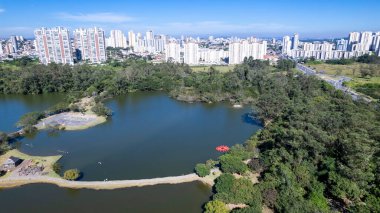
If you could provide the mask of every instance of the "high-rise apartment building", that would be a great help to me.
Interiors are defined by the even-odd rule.
[[[342,39],[338,40],[336,42],[336,50],[345,51],[347,51],[348,47],[348,40]]]
[[[375,33],[373,40],[373,41],[371,49],[372,50],[376,52],[380,49],[380,32],[376,32],[378,33]]]
[[[199,64],[199,47],[197,42],[193,41],[189,41],[184,44],[184,63],[191,65],[195,65]]]
[[[350,32],[349,37],[349,48],[351,51],[353,44],[358,43],[359,43],[360,39],[360,32]]]
[[[136,47],[136,35],[133,31],[129,31],[128,33],[128,37],[129,47],[133,48]]]
[[[110,37],[108,38],[108,42],[107,46],[109,46],[115,48],[127,48],[127,39],[123,32],[120,30],[111,30],[110,33]]]
[[[290,55],[291,51],[292,43],[289,36],[285,36],[283,37],[282,46],[282,54],[285,54]]]
[[[18,41],[16,36],[11,36],[9,40],[9,41],[12,45],[14,52],[17,52],[19,48]]]
[[[201,48],[203,49],[199,49],[199,59],[201,64],[222,64],[227,57],[228,59],[228,51],[226,51],[222,49],[217,49]]]
[[[291,49],[296,50],[298,49],[299,43],[299,36],[296,32],[292,38],[292,45]]]
[[[66,28],[58,27],[54,28],[42,28],[34,30],[36,48],[38,56],[41,63],[46,64],[53,62],[57,63],[68,64],[73,64],[73,57],[71,45],[70,41],[69,32]]]
[[[96,27],[92,28],[85,29],[81,28],[74,31],[74,44],[76,52],[77,59],[83,61],[87,61],[91,63],[101,63],[106,61],[106,53],[105,40],[104,31],[101,29]]]
[[[373,33],[369,31],[364,31],[366,32],[361,32],[360,41],[361,47],[362,47],[361,51],[369,51],[371,49],[373,38]]]
[[[251,42],[247,40],[243,40],[239,41],[233,42],[229,44],[229,64],[239,64],[243,62],[245,58],[253,57],[253,59],[263,59],[266,54],[267,48],[267,43],[266,41],[256,42]]]
[[[166,61],[181,63],[180,51],[180,45],[177,41],[173,40],[170,40],[165,46],[165,57]]]

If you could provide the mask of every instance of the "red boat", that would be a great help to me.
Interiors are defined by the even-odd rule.
[[[216,149],[217,151],[221,152],[225,152],[229,151],[230,148],[228,146],[222,145],[221,146],[217,146]]]

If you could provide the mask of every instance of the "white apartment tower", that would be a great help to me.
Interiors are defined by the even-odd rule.
[[[292,48],[290,49],[297,50],[298,49],[299,43],[299,36],[296,32],[292,38]]]
[[[178,42],[174,40],[170,40],[165,46],[165,57],[166,61],[175,62],[180,63],[181,62],[180,53],[180,46]]]
[[[380,32],[376,32],[378,33],[375,33],[373,40],[372,47],[371,49],[376,52],[380,49]]]
[[[362,51],[369,51],[371,48],[373,40],[373,33],[368,31],[364,32],[361,33],[360,42],[362,47]]]
[[[359,43],[360,39],[360,32],[350,32],[349,36],[349,40],[348,45],[349,45],[349,49],[352,50],[353,45],[357,43]]]
[[[11,36],[9,40],[10,44],[11,43],[15,53],[16,52],[18,51],[18,41],[16,36]]]
[[[284,38],[283,36],[282,47],[282,54],[285,54],[290,55],[291,51],[292,43],[289,36],[285,36]]]
[[[132,48],[136,47],[136,34],[132,31],[130,31],[129,30],[128,35],[129,46]]]
[[[96,27],[94,28],[82,29],[82,28],[74,30],[74,43],[76,51],[77,58],[78,60],[87,61],[91,63],[101,63],[106,61],[106,53],[105,40],[104,31],[101,29]]]
[[[243,62],[245,58],[253,57],[253,59],[263,59],[266,54],[267,48],[267,43],[266,41],[258,42],[251,42],[247,40],[243,40],[239,41],[233,42],[229,44],[229,64],[239,64]]]
[[[109,42],[108,46],[110,46],[114,48],[127,48],[127,39],[123,32],[120,30],[111,30],[110,33]]]
[[[189,65],[195,65],[199,64],[199,48],[198,43],[197,43],[193,41],[190,41],[184,44],[184,63],[188,64]]]
[[[55,28],[42,28],[34,30],[36,49],[37,53],[39,57],[40,62],[44,64],[48,64],[53,62],[55,63],[70,64],[74,64],[72,50],[70,41],[69,32],[66,28],[57,27]]]

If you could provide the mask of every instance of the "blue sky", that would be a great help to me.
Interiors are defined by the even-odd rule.
[[[360,31],[365,30],[380,31],[380,0],[273,0],[269,1],[247,0],[166,0],[126,0],[122,1],[104,0],[0,0],[0,37],[6,37],[13,34],[31,37],[35,28],[42,27],[64,26],[72,30],[78,27],[87,27],[98,26],[103,28],[107,34],[110,29],[120,29],[126,32],[131,30],[144,32],[150,28],[157,33],[173,35],[223,35],[277,37],[297,32],[304,38],[329,38],[346,36],[349,31]]]

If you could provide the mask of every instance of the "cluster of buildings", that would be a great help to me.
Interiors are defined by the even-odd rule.
[[[23,36],[16,36],[14,35],[9,37],[9,38],[4,40],[0,40],[0,58],[5,55],[10,55],[15,58],[23,56],[29,56],[32,52],[33,46],[33,42],[24,39]]]
[[[351,32],[347,39],[339,39],[332,42],[325,41],[301,42],[298,34],[283,37],[282,42],[275,39],[260,39],[252,37],[244,39],[235,37],[229,38],[215,38],[211,36],[206,39],[187,37],[175,38],[164,35],[155,35],[152,31],[148,31],[144,34],[130,31],[126,34],[120,30],[111,30],[107,38],[105,32],[100,28],[95,27],[86,29],[82,28],[76,29],[70,33],[68,29],[63,27],[55,27],[53,28],[39,28],[34,31],[35,40],[26,40],[21,36],[12,36],[8,39],[1,41],[0,56],[11,55],[13,59],[21,56],[38,57],[41,63],[46,64],[53,63],[72,64],[82,62],[97,64],[107,62],[107,47],[119,49],[123,56],[131,54],[142,56],[150,56],[156,63],[165,61],[188,64],[193,66],[202,65],[215,65],[240,64],[247,58],[251,57],[254,59],[276,61],[279,55],[276,48],[268,48],[268,43],[275,47],[282,45],[281,54],[295,59],[312,58],[319,60],[337,59],[357,57],[362,55],[375,53],[380,56],[380,32]],[[112,57],[121,57],[120,54]]]
[[[282,54],[294,58],[298,59],[303,58],[310,58],[312,57],[318,60],[323,60],[359,57],[361,55],[374,53],[380,56],[380,32],[372,33],[374,32],[365,31],[367,32],[351,32],[348,37],[348,39],[339,39],[332,43],[327,41],[321,42],[300,42],[298,33],[292,37],[288,36],[283,37],[282,44]]]
[[[184,43],[182,48],[179,42],[175,40],[171,40],[166,44],[165,51],[166,61],[183,62],[190,65],[228,64],[239,64],[243,62],[245,58],[253,57],[255,59],[264,59],[267,51],[267,42],[255,38],[241,39],[234,39],[232,38],[228,40],[228,44],[217,48],[202,47],[201,42],[191,38]]]
[[[150,55],[159,62],[168,61],[193,65],[217,65],[238,64],[243,62],[245,57],[252,57],[255,59],[264,59],[267,51],[267,42],[256,38],[249,38],[245,39],[235,38],[215,38],[211,36],[207,39],[187,37],[183,36],[179,39],[163,35],[155,35],[152,31],[148,31],[144,34],[130,31],[126,35],[120,30],[111,30],[108,38],[105,36],[105,32],[100,28],[95,27],[86,29],[81,28],[76,29],[71,32],[66,28],[62,27],[46,28],[35,29],[34,34],[35,39],[31,43],[30,48],[31,52],[27,53],[28,56],[33,56],[38,57],[41,63],[48,64],[53,62],[73,65],[74,63],[81,62],[96,64],[104,63],[107,59],[107,47],[119,48],[123,55],[133,54],[143,56]],[[4,48],[1,48],[0,56],[16,53],[19,48],[19,38],[13,35],[6,43]]]
[[[106,61],[106,48],[104,31],[97,27],[85,29],[81,28],[73,31],[73,39],[72,41],[68,29],[61,27],[57,27],[55,28],[42,28],[34,30],[35,40],[35,46],[36,52],[41,63],[47,64],[52,62],[66,64],[74,64],[74,59],[78,61],[85,61],[91,63],[102,63]]]

